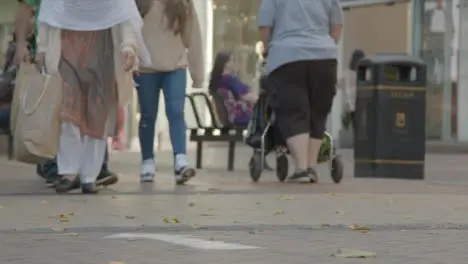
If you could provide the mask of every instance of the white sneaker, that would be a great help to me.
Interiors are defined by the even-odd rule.
[[[195,176],[196,172],[193,168],[189,167],[186,155],[184,154],[177,154],[175,158],[175,164],[174,168],[175,172],[175,176],[176,184],[178,185],[182,185]]]
[[[144,160],[142,163],[140,171],[140,182],[145,183],[154,181],[155,173],[155,168],[154,161],[151,159],[147,160]]]

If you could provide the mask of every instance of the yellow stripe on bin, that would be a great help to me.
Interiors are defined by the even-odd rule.
[[[424,163],[424,161],[418,160],[401,160],[381,159],[377,159],[373,160],[369,159],[356,159],[356,162],[359,163],[364,163],[379,164],[398,165],[423,165]]]
[[[358,85],[358,91],[359,89],[364,90],[370,90],[389,91],[397,91],[416,92],[426,92],[426,88],[424,87],[420,87],[402,86],[398,86],[382,85],[379,85],[375,86],[363,86],[359,87]]]

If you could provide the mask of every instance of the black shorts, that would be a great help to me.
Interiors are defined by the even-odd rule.
[[[337,61],[333,59],[325,60],[313,60],[293,62],[284,65],[273,71],[268,77],[268,81],[272,94],[271,106],[275,112],[277,124],[282,134],[286,139],[297,135],[307,133],[313,138],[321,139],[324,135],[327,117],[331,110],[334,96],[336,92],[337,74]]]

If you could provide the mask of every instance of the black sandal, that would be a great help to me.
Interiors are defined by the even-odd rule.
[[[308,170],[302,170],[304,171],[299,171],[295,172],[290,176],[288,177],[288,181],[293,182],[300,180],[304,178],[309,178],[309,174]]]
[[[56,192],[62,194],[62,193],[66,193],[75,189],[78,189],[80,186],[80,182],[79,177],[77,177],[73,180],[71,180],[67,178],[61,177],[59,181],[57,183],[55,187]]]
[[[97,190],[96,184],[92,183],[83,183],[85,184],[81,184],[82,193],[85,194],[97,194],[98,192],[98,188]]]

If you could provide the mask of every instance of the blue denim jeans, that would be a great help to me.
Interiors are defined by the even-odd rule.
[[[139,125],[139,137],[142,155],[142,160],[154,159],[154,148],[155,124],[157,119],[159,103],[159,98],[161,89],[164,95],[165,104],[169,127],[170,138],[174,154],[186,154],[186,126],[184,113],[187,78],[186,69],[176,70],[177,71],[154,73],[141,73],[135,77],[135,81],[139,86],[137,87],[140,110],[141,115]]]

